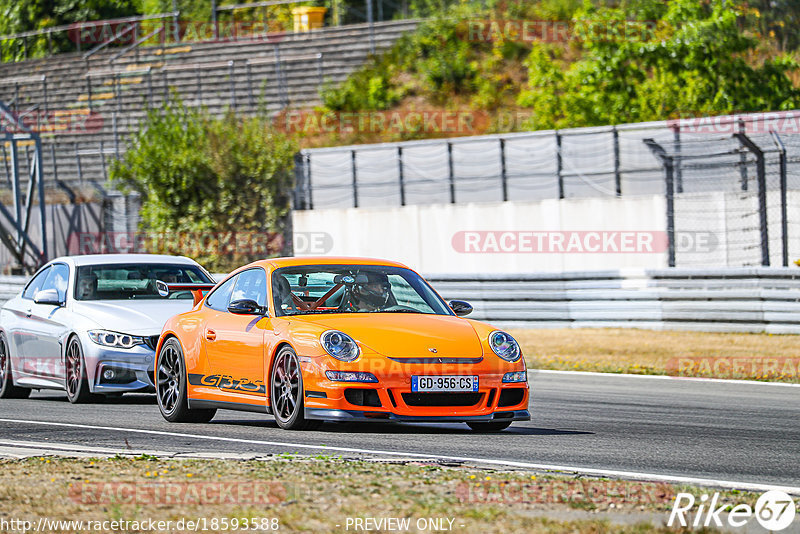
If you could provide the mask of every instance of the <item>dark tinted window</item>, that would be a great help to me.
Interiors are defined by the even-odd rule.
[[[213,282],[198,266],[181,264],[161,264],[141,263],[139,264],[113,264],[82,266],[77,269],[75,288],[75,299],[80,300],[110,300],[155,299],[163,298],[158,294],[155,281],[160,280],[167,283],[209,283]]]
[[[243,272],[239,274],[230,299],[231,302],[238,300],[247,299],[255,301],[261,306],[265,306],[267,301],[266,278],[266,274],[264,270],[260,268],[255,268]]]
[[[28,299],[33,299],[38,291],[42,288],[51,268],[49,266],[38,273],[37,273],[35,277],[30,281],[28,285],[25,289],[23,294],[23,298]]]
[[[221,311],[226,311],[228,306],[233,288],[237,280],[238,276],[234,276],[226,281],[209,295],[206,300],[206,306],[213,309]]]

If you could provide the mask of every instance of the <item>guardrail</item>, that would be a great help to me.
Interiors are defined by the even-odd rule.
[[[476,308],[470,318],[487,321],[501,327],[544,328],[617,327],[631,328],[733,332],[762,332],[784,334],[800,334],[800,268],[743,268],[690,270],[686,269],[549,273],[528,273],[516,275],[457,275],[437,274],[426,277],[445,299],[465,299]],[[22,276],[0,276],[0,305],[21,291],[27,278]],[[215,274],[217,281],[226,275]]]

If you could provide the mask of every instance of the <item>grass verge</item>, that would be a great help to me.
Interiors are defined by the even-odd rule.
[[[797,336],[787,335],[638,330],[634,329],[562,329],[512,330],[511,332],[520,343],[530,368],[618,373],[646,374],[792,382],[800,382],[800,355]]]
[[[208,532],[226,531],[221,519],[227,519],[229,532],[234,521],[259,521],[258,531],[271,531],[270,525],[279,525],[279,531],[347,532],[348,518],[410,518],[410,532],[417,532],[419,519],[450,520],[452,532],[636,533],[668,531],[663,527],[677,491],[699,496],[712,490],[663,484],[500,471],[414,462],[373,462],[326,456],[306,457],[279,455],[265,461],[163,459],[150,456],[95,459],[39,458],[0,461],[0,516],[7,520],[14,518],[36,522],[40,518],[92,521],[173,521],[173,526],[161,530],[178,531],[177,522],[206,518]],[[731,491],[721,492],[721,502],[753,504],[758,495]],[[271,521],[262,526],[262,517]]]

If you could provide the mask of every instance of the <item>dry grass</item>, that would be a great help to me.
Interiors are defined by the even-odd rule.
[[[529,367],[539,369],[575,370],[643,374],[659,374],[799,382],[800,378],[800,339],[793,335],[659,331],[628,329],[584,329],[532,330],[528,329],[511,331],[523,348]]]
[[[487,470],[416,463],[379,463],[320,456],[314,458],[280,455],[269,461],[177,460],[152,457],[95,459],[72,459],[40,458],[0,461],[0,520],[21,519],[37,522],[39,518],[92,521],[117,520],[172,520],[203,518],[278,518],[280,531],[343,532],[348,517],[412,518],[412,525],[420,518],[452,518],[456,532],[542,532],[547,533],[668,532],[653,524],[663,524],[677,491],[688,491],[698,496],[707,490],[666,485]],[[232,494],[246,496],[222,503],[213,502],[215,494],[202,492],[209,483],[238,483],[246,487],[269,484],[271,498],[267,504],[254,503],[247,492]],[[168,485],[184,489],[174,497],[148,502],[148,491]],[[754,502],[757,495],[723,492],[729,502]],[[137,491],[123,492],[108,483],[120,483]],[[210,494],[212,502],[197,504],[197,497]],[[626,524],[615,520],[626,514]],[[208,531],[225,531],[221,526]]]

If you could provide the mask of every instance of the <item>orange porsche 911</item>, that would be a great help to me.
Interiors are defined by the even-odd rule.
[[[370,259],[309,257],[262,260],[238,269],[202,297],[198,291],[194,308],[167,321],[158,344],[155,376],[158,404],[164,418],[174,422],[208,422],[220,408],[270,413],[283,429],[313,429],[325,422],[464,422],[477,431],[500,431],[515,421],[529,420],[527,372],[520,347],[511,335],[478,321],[461,318],[473,310],[466,301],[445,302],[419,274],[399,263]],[[162,283],[163,292],[173,289]]]

